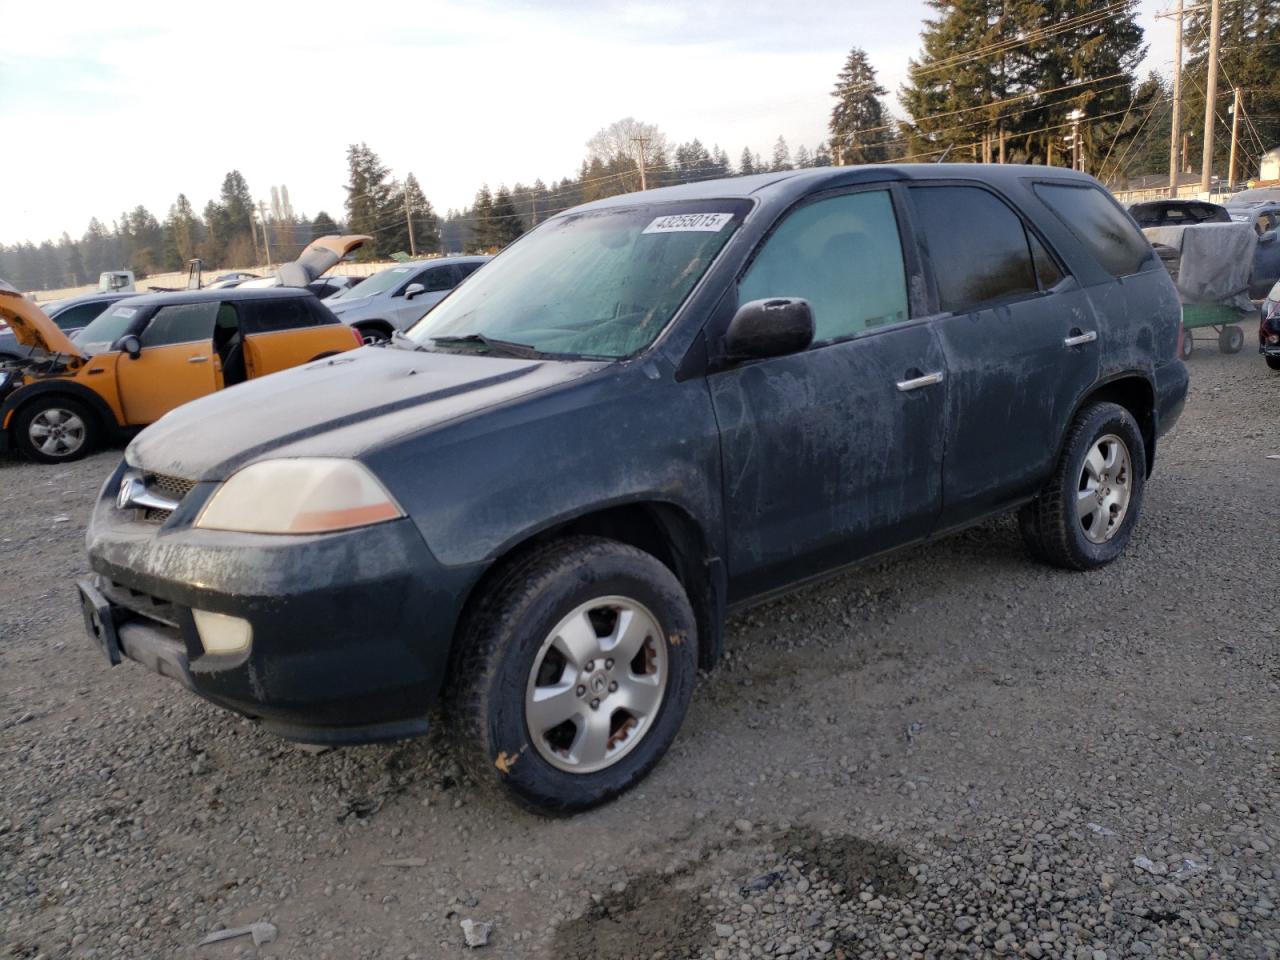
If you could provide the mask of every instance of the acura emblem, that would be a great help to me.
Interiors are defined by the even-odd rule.
[[[128,476],[123,479],[117,495],[116,502],[117,508],[123,510],[128,508],[137,494],[145,491],[145,487],[137,477]]]

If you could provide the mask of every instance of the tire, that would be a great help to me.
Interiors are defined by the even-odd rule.
[[[33,400],[18,410],[12,428],[15,445],[23,455],[34,462],[47,464],[66,463],[80,459],[95,448],[100,440],[99,424],[93,413],[80,401],[61,395],[44,395]]]
[[[1241,351],[1244,341],[1244,333],[1238,326],[1225,326],[1220,332],[1218,340],[1220,351],[1225,354],[1235,354]]]
[[[1130,412],[1116,404],[1103,402],[1087,405],[1072,422],[1054,473],[1036,498],[1019,512],[1019,527],[1032,557],[1054,566],[1080,571],[1098,568],[1114,560],[1125,549],[1140,514],[1146,478],[1146,449],[1138,424]]]
[[[684,590],[671,571],[651,555],[619,542],[593,537],[572,537],[535,550],[500,573],[477,598],[461,634],[444,709],[462,764],[477,783],[498,787],[526,808],[546,815],[569,814],[607,802],[641,781],[664,755],[685,717],[696,681],[698,660],[695,618]],[[637,651],[631,659],[607,657],[613,635]],[[632,713],[623,707],[632,700],[646,709]],[[544,703],[542,718],[535,713],[537,701]],[[562,652],[573,649],[579,654],[571,659]]]
[[[1181,340],[1180,357],[1183,361],[1189,360],[1193,354],[1194,350],[1194,339],[1191,331],[1184,328]]]
[[[391,334],[390,330],[377,323],[356,326],[362,337],[366,346],[385,342],[391,339]]]
[[[1274,371],[1280,371],[1280,357],[1268,356],[1264,358],[1268,367]]]

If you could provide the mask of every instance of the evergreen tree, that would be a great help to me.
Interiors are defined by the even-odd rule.
[[[470,211],[471,231],[465,248],[467,253],[481,253],[488,252],[498,246],[493,222],[493,197],[486,183],[477,194],[473,205]]]
[[[495,246],[501,248],[518,238],[524,231],[524,226],[514,206],[510,192],[503,184],[494,196],[491,211],[493,226],[491,236]]]
[[[792,169],[791,157],[789,148],[783,136],[779,135],[774,145],[771,165],[770,170],[774,172],[786,171]]]
[[[329,214],[322,210],[313,219],[311,223],[311,231],[313,238],[341,234],[341,229],[337,223],[333,220]]]
[[[889,158],[888,143],[893,139],[887,112],[880,99],[888,93],[878,82],[875,70],[862,48],[854,47],[850,51],[832,94],[837,102],[831,113],[829,124],[831,150],[840,164],[857,164],[881,162]]]
[[[79,245],[72,240],[68,233],[64,231],[57,246],[63,262],[63,271],[69,284],[77,286],[88,283],[88,277]]]
[[[170,270],[180,270],[189,259],[195,257],[200,241],[200,225],[188,198],[181,192],[171,207],[164,225],[165,236],[164,249],[164,267]]]
[[[795,167],[799,170],[813,166],[812,158],[806,146],[802,144],[797,149],[795,157]]]
[[[361,261],[375,260],[394,251],[382,248],[389,245],[379,240],[380,235],[379,227],[392,225],[393,186],[388,179],[389,171],[374,152],[364,142],[350,145],[347,152],[348,174],[346,207],[348,229],[353,233],[373,236],[375,240],[364,245],[355,255]]]
[[[825,141],[818,145],[813,156],[812,166],[817,167],[827,167],[832,165],[832,158],[827,145]]]
[[[744,147],[740,158],[739,167],[739,173],[742,175],[750,175],[756,173],[757,171],[752,154],[749,148]]]

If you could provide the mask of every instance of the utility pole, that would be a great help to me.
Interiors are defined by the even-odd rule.
[[[1220,0],[1211,0],[1211,18],[1206,85],[1206,105],[1202,164],[1201,191],[1206,193],[1210,192],[1213,158],[1214,125],[1217,90],[1218,60],[1221,14]]]
[[[410,255],[416,258],[416,249],[411,212],[409,202],[409,196],[406,189],[404,192],[404,203],[410,250]]]
[[[638,164],[639,170],[641,191],[647,190],[645,152],[647,144],[650,138],[646,137],[634,137],[630,140],[638,146]]]
[[[271,268],[271,258],[267,225],[266,202],[259,200],[259,211],[262,224],[262,230],[267,262],[267,267]]]
[[[259,262],[260,254],[260,250],[258,242],[258,234],[252,207],[249,210],[249,223],[251,231],[251,237],[253,242],[255,263]]]
[[[1072,123],[1072,169],[1078,171],[1082,170],[1081,138],[1080,133],[1080,123],[1084,116],[1083,110],[1076,107],[1068,116]]]
[[[1180,169],[1179,158],[1179,137],[1181,125],[1181,107],[1182,103],[1181,82],[1183,47],[1183,28],[1184,0],[1178,0],[1175,14],[1175,45],[1170,152],[1169,167],[1169,198],[1176,198],[1178,194]]]
[[[1237,86],[1234,91],[1234,100],[1232,108],[1232,127],[1227,187],[1229,191],[1234,187],[1235,181],[1238,139],[1239,117],[1242,107],[1241,90]]]
[[[999,159],[998,162],[1003,165],[1006,161],[1006,131],[1002,126],[999,131],[998,152]]]

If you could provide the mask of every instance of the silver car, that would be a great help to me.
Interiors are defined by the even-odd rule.
[[[492,258],[483,256],[441,258],[397,264],[371,276],[347,290],[327,299],[326,304],[341,320],[359,330],[368,344],[389,339],[395,330],[406,330],[443,298],[467,276]]]

